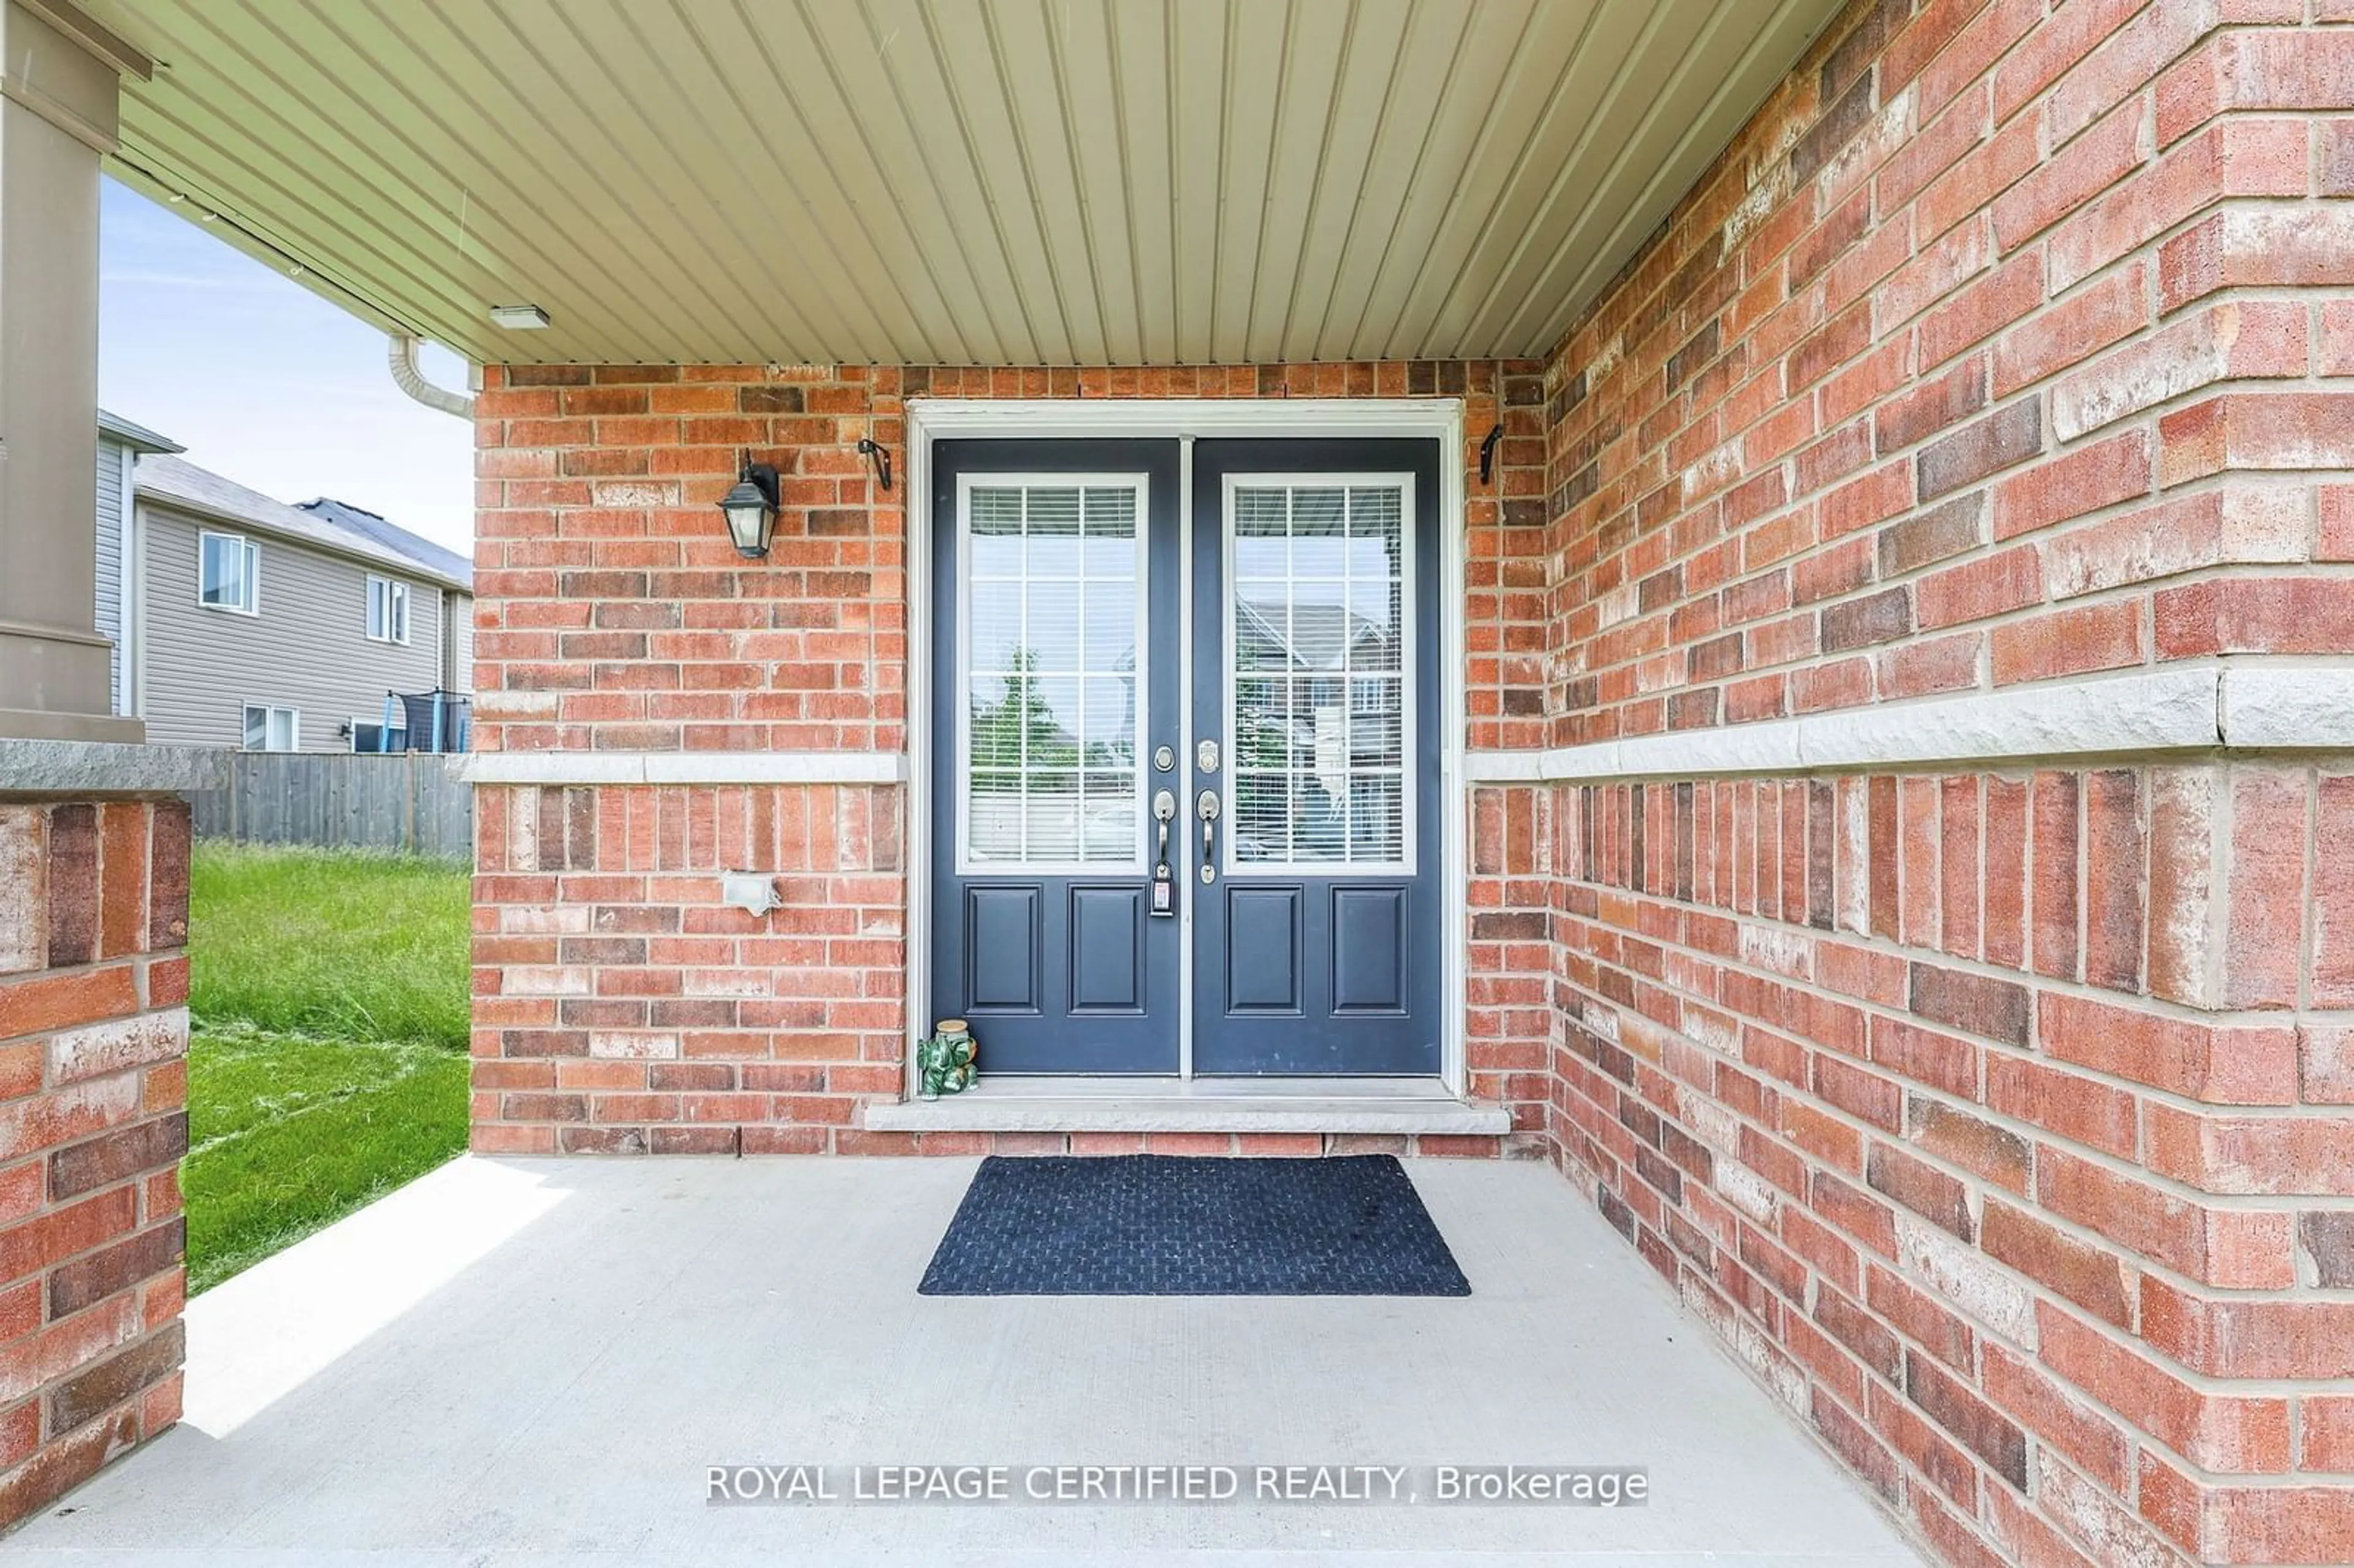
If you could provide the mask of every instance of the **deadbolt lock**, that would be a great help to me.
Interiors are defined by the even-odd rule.
[[[1214,774],[1218,771],[1221,761],[1221,749],[1218,742],[1213,739],[1204,739],[1197,744],[1196,754],[1197,769],[1204,774]]]

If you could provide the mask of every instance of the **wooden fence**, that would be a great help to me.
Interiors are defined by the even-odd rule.
[[[471,861],[472,854],[472,789],[456,775],[461,757],[437,754],[228,753],[228,787],[191,795],[196,835],[247,842],[369,848]]]

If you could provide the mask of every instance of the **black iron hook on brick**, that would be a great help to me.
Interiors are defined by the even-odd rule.
[[[881,490],[888,492],[893,486],[891,458],[886,450],[872,439],[862,437],[856,445],[857,451],[869,457],[877,477]]]
[[[1504,425],[1498,421],[1483,439],[1479,450],[1479,477],[1483,485],[1491,482],[1494,450],[1504,433]]]

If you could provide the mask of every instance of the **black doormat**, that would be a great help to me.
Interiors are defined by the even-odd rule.
[[[1109,1157],[991,1157],[984,1160],[917,1288],[925,1295],[1468,1296],[1470,1287],[1399,1162],[1391,1156],[1244,1159],[1131,1155]]]

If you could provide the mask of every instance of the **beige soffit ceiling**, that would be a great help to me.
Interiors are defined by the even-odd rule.
[[[126,82],[118,173],[379,323],[419,332],[481,361],[1143,364],[1542,355],[1687,190],[1836,9],[1836,0],[82,0],[90,14],[158,62],[153,80]],[[491,305],[540,305],[554,325],[535,334],[493,327]]]

